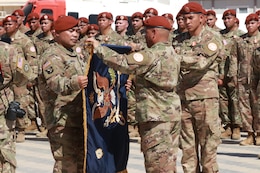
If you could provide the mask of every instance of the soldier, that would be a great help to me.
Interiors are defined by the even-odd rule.
[[[25,33],[27,36],[31,38],[32,37],[34,37],[40,34],[41,33],[42,33],[41,27],[40,26],[40,22],[39,20],[40,18],[38,13],[32,12],[34,13],[30,13],[27,17],[27,22],[30,28],[30,30]]]
[[[118,34],[120,34],[126,41],[128,38],[128,36],[127,29],[129,25],[128,21],[128,17],[123,15],[119,15],[121,16],[116,16],[115,25],[115,29]]]
[[[78,56],[76,52],[72,49],[77,43],[79,35],[78,21],[74,17],[68,16],[62,16],[55,21],[54,25],[55,37],[54,35],[55,43],[45,51],[41,57],[42,63],[42,72],[39,78],[39,88],[41,97],[44,103],[45,109],[44,114],[48,131],[47,135],[50,143],[52,153],[55,160],[53,171],[55,173],[65,172],[76,173],[83,173],[84,154],[83,122],[82,95],[81,90],[87,86],[88,82],[87,76],[84,75],[86,60]]]
[[[44,52],[46,50],[50,47],[50,45],[53,41],[53,32],[52,34],[53,26],[53,16],[48,14],[44,14],[40,19],[40,21],[42,33],[41,33],[35,37],[33,37],[33,41],[36,48],[37,54],[39,58]],[[41,124],[39,124],[37,125],[41,127],[37,130],[40,130],[40,133],[36,134],[37,137],[46,137],[47,133],[47,131],[43,114],[44,112],[44,105],[41,98],[39,94],[38,86],[37,85],[33,88],[34,90],[34,96],[36,103],[37,101],[39,112],[38,110],[38,115],[41,120]],[[28,130],[28,131],[36,128],[37,127],[29,126],[29,127],[25,129]],[[40,65],[41,63],[39,61],[39,71],[41,71],[41,69]],[[36,123],[35,119],[31,120],[34,121]],[[41,59],[38,60],[41,61]]]
[[[148,48],[142,51],[132,53],[128,55],[121,55],[116,53],[108,48],[102,46],[96,41],[92,39],[97,55],[107,64],[113,68],[119,70],[123,73],[134,74],[136,75],[136,87],[135,91],[137,99],[136,118],[139,123],[139,129],[141,137],[141,147],[144,154],[146,173],[171,172],[176,172],[176,161],[178,146],[180,128],[180,101],[179,97],[176,93],[180,64],[179,56],[177,56],[171,45],[168,41],[169,33],[171,29],[171,26],[165,17],[159,16],[154,16],[144,21],[146,37],[146,41]]]
[[[217,17],[216,16],[216,12],[213,10],[209,10],[206,12],[207,16],[207,25],[215,30],[219,32],[221,29],[220,28],[216,26]]]
[[[177,29],[175,30],[174,30],[173,34],[174,34],[173,38],[174,38],[180,34],[186,32],[187,32],[187,30],[186,26],[184,22],[184,18],[183,16],[179,11],[178,14],[176,16],[177,25]]]
[[[195,2],[189,2],[183,6],[180,12],[183,16],[188,32],[181,34],[174,39],[179,43],[175,45],[175,49],[178,54],[182,55],[181,64],[181,78],[178,90],[182,104],[182,127],[180,141],[180,147],[182,150],[183,155],[181,161],[184,173],[194,173],[200,172],[215,173],[219,172],[217,161],[217,148],[221,141],[220,138],[220,123],[218,114],[219,106],[219,96],[217,83],[218,65],[219,61],[221,61],[221,52],[223,45],[219,37],[215,37],[215,33],[206,27],[205,28],[204,9],[200,4]]]
[[[85,38],[84,38],[87,34],[89,24],[89,20],[85,17],[81,17],[77,20],[79,21],[80,35],[79,40],[83,39],[87,39]]]
[[[3,21],[6,32],[7,33],[1,37],[6,37],[11,39],[11,43],[10,44],[14,46],[17,50],[20,56],[24,57],[28,62],[32,68],[33,72],[37,77],[38,71],[38,63],[36,54],[36,50],[31,40],[24,34],[19,31],[18,28],[17,18],[14,16],[7,16]],[[18,132],[16,142],[24,142],[25,140],[25,129],[30,123],[28,118],[35,117],[34,102],[34,98],[29,94],[35,82],[31,81],[26,85],[22,86],[18,86],[14,85],[13,87],[16,101],[20,102],[21,106],[26,112],[26,116],[23,118],[18,118],[16,122],[17,124],[17,128]]]
[[[238,37],[244,33],[244,32],[238,29],[238,25],[236,24],[238,21],[236,17],[236,10],[229,9],[224,12],[222,17],[224,24],[226,28],[220,31],[223,38],[223,43],[225,47],[224,51],[226,55],[225,59],[221,62],[220,67],[219,85],[220,101],[220,117],[224,126],[225,130],[221,135],[222,139],[230,138],[235,140],[240,139],[240,130],[242,123],[241,117],[238,106],[237,83],[237,58],[231,58],[232,54],[230,53],[232,45],[234,44],[234,37]]]
[[[154,16],[158,16],[158,11],[154,8],[149,8],[147,9],[146,9],[143,15],[144,17],[144,19],[148,19],[150,17]]]
[[[26,16],[24,14],[23,10],[19,9],[16,10],[11,14],[17,18],[18,27],[20,31],[20,32],[25,33],[30,30],[27,26],[25,26],[23,22],[24,22]]]
[[[131,17],[133,32],[134,36],[133,34],[132,39],[133,42],[142,44],[142,47],[146,47],[146,43],[145,39],[143,23],[143,14],[139,12],[134,12],[136,13],[133,13]]]
[[[260,118],[259,110],[259,100],[257,99],[259,96],[259,57],[260,53],[259,49],[260,45],[260,34],[258,30],[259,24],[258,19],[258,15],[253,13],[248,15],[245,21],[246,27],[248,32],[236,39],[232,53],[233,57],[238,59],[238,86],[239,106],[242,118],[243,126],[243,130],[249,133],[248,134],[247,138],[240,142],[240,145],[260,145],[260,126],[259,122]]]
[[[14,94],[12,88],[13,85],[22,86],[27,84],[28,80],[33,80],[35,77],[29,65],[25,59],[21,55],[20,57],[14,47],[4,42],[0,41],[0,74],[1,72],[0,79],[0,92],[1,96],[0,103],[0,123],[1,129],[0,127],[1,132],[0,153],[0,172],[15,173],[16,165],[17,167],[15,156],[16,155],[15,148],[15,121],[17,116],[23,116],[25,112],[19,108],[19,104],[20,103],[14,102]],[[18,108],[19,110],[19,115],[17,113]]]
[[[94,37],[99,34],[99,29],[98,25],[94,24],[89,24],[88,28],[87,33],[88,38],[93,37]]]

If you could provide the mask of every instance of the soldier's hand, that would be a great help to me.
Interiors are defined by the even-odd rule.
[[[223,80],[222,79],[218,79],[217,83],[218,81],[218,86],[222,86],[223,84]]]
[[[127,79],[127,81],[125,85],[127,91],[129,91],[132,85],[132,80],[131,79]]]
[[[88,79],[87,76],[78,76],[78,83],[81,89],[85,89],[83,88],[87,87],[88,83]]]
[[[96,48],[99,46],[99,42],[94,38],[88,38],[87,37],[86,42],[88,42],[92,43],[93,47]]]

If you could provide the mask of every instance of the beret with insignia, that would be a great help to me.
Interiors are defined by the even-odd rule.
[[[81,17],[77,20],[80,22],[89,23],[89,20],[85,17]]]
[[[25,16],[23,10],[22,9],[19,9],[15,10],[12,14],[12,15],[17,16]]]
[[[190,3],[186,3],[185,6],[184,4],[180,11],[181,14],[189,14],[191,13],[198,14],[202,13],[200,14],[205,14],[206,12],[204,8],[203,9],[202,5],[196,2],[188,2]]]
[[[12,15],[10,16],[11,15],[7,16],[3,19],[3,23],[9,22],[14,21],[12,22],[17,22],[17,18],[14,16]]]
[[[154,28],[163,28],[169,30],[171,30],[171,26],[169,22],[165,17],[161,16],[153,16],[149,18],[144,21],[144,25],[145,27]]]
[[[47,20],[54,21],[54,20],[53,16],[48,14],[44,14],[40,19],[40,23],[42,20]]]
[[[235,16],[236,18],[236,10],[232,9],[227,9],[229,10],[224,11],[222,18],[223,19],[227,16],[232,15],[230,16]]]
[[[112,13],[108,12],[103,12],[99,13],[99,14],[97,18],[99,20],[101,18],[106,18],[112,20],[113,20],[113,16]]]
[[[206,12],[207,16],[212,15],[216,17],[216,12],[213,10],[209,10]]]
[[[248,24],[250,21],[255,20],[253,21],[258,21],[259,19],[258,20],[258,15],[256,13],[252,13],[250,14],[246,17],[245,24]]]
[[[120,20],[124,20],[128,21],[128,17],[124,15],[118,15],[120,16],[116,16],[116,20],[114,21]]]
[[[144,15],[148,14],[152,14],[156,16],[158,15],[158,11],[154,8],[149,8],[145,10]]]
[[[166,13],[161,16],[163,16],[171,20],[173,20],[173,15],[170,13]]]
[[[132,14],[131,19],[133,20],[135,18],[143,19],[143,14],[140,12],[136,12]]]
[[[71,16],[62,16],[58,18],[54,23],[54,29],[55,31],[59,31],[59,32],[67,30],[72,28],[76,26],[78,26],[78,20]]]
[[[28,22],[32,20],[38,20],[40,18],[38,13],[33,12],[31,13],[27,16],[27,22]]]
[[[99,26],[95,24],[89,24],[88,26],[88,30],[95,30],[99,31]]]

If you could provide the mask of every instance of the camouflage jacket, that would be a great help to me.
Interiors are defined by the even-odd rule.
[[[42,59],[42,74],[40,74],[38,87],[39,87],[41,97],[44,103],[46,111],[44,115],[45,115],[47,127],[49,129],[54,126],[57,125],[73,127],[77,126],[82,126],[82,124],[76,123],[72,120],[79,121],[82,116],[77,114],[78,110],[82,110],[82,101],[81,90],[78,84],[78,75],[84,75],[85,67],[86,60],[81,58],[73,49],[69,50],[66,49],[62,46],[57,43],[53,43],[53,44],[49,49],[44,52],[40,59]]]
[[[3,81],[0,82],[0,92],[1,96],[0,103],[0,115],[3,116],[7,110],[8,106],[8,103],[14,100],[14,96],[13,91],[11,87],[12,85],[21,86],[25,85],[28,81],[33,80],[36,76],[32,73],[32,69],[30,67],[28,63],[23,57],[19,56],[17,52],[14,47],[10,45],[0,41],[0,68],[1,74]]]
[[[219,96],[217,83],[218,73],[218,64],[222,61],[223,57],[221,54],[221,52],[223,45],[220,39],[216,37],[214,32],[204,27],[199,36],[195,36],[191,37],[188,32],[180,35],[176,37],[178,43],[175,47],[176,52],[181,55],[181,79],[178,91],[180,95],[182,100],[195,100],[209,98],[218,98]]]
[[[54,36],[50,35],[45,36],[43,32],[41,33],[40,34],[36,36],[32,36],[32,38],[31,38],[35,46],[38,57],[39,56],[49,47],[50,47],[50,43],[52,39],[53,41],[53,37]]]
[[[110,67],[120,71],[126,74],[132,74],[136,75],[136,81],[135,79],[136,87],[135,91],[136,99],[136,120],[140,123],[151,121],[176,121],[180,120],[180,113],[181,109],[179,96],[175,92],[178,81],[179,72],[180,64],[180,59],[173,49],[170,43],[158,43],[149,48],[145,49],[142,51],[136,53],[132,53],[128,55],[119,54],[112,50],[104,46],[100,46],[96,48],[96,52],[99,57]]]
[[[233,49],[232,46],[234,46],[235,42],[235,39],[245,33],[242,30],[238,29],[233,31],[229,31],[225,29],[223,30],[220,31],[220,32],[223,38],[222,38],[223,40],[222,41],[224,45],[225,57],[223,61],[221,62],[220,67],[220,72],[222,75],[221,79],[223,79],[226,77],[232,77],[237,76],[237,59],[233,54],[231,51]]]
[[[255,36],[249,37],[248,34],[245,34],[235,40],[235,43],[232,49],[232,55],[235,57],[232,59],[237,59],[238,63],[238,73],[237,71],[238,82],[242,83],[243,84],[250,84],[252,80],[253,71],[253,67],[256,67],[258,63],[259,54],[260,40],[260,33],[258,32],[259,33]]]

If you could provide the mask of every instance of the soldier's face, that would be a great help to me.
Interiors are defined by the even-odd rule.
[[[37,30],[40,26],[39,20],[30,20],[28,23],[31,30],[33,31]]]
[[[41,28],[44,33],[45,31],[45,33],[50,31],[52,26],[52,24],[53,22],[49,20],[41,20]]]
[[[87,31],[88,27],[88,23],[82,22],[80,22],[79,25],[80,30],[81,34],[85,34]]]
[[[231,15],[228,15],[224,17],[223,20],[225,27],[229,29],[230,28],[234,27],[236,21],[235,16]]]
[[[127,30],[128,25],[128,21],[124,20],[117,20],[115,25],[115,29],[117,32],[121,32],[125,30]]]
[[[109,19],[105,18],[99,18],[98,23],[98,27],[99,25],[100,30],[103,30],[107,28],[111,27],[113,21]]]
[[[252,20],[250,21],[246,24],[246,27],[249,35],[252,35],[258,31],[259,23],[258,21]]]
[[[186,14],[184,15],[184,19],[185,25],[187,29],[190,33],[193,32],[195,32],[202,24],[204,20],[204,18],[202,14],[196,14],[190,13],[192,14]]]
[[[143,25],[143,20],[139,18],[134,18],[132,21],[132,26],[134,29],[135,30],[139,30]]]
[[[21,25],[25,18],[24,16],[16,15],[14,16],[16,16],[18,25]]]
[[[94,37],[99,33],[99,31],[92,29],[94,30],[91,30],[87,31],[87,35],[89,38]]]
[[[207,25],[212,28],[212,26],[213,28],[215,24],[217,19],[216,17],[212,15],[208,15],[207,18]]]
[[[58,43],[62,45],[66,48],[71,48],[76,45],[76,44],[78,40],[80,31],[79,27],[73,27],[73,28],[57,33],[56,31],[55,37]]]
[[[9,36],[16,32],[18,28],[18,26],[17,22],[13,21],[8,21],[10,22],[6,22],[4,23],[4,27],[6,31],[6,32]]]
[[[179,16],[177,19],[177,23],[178,27],[179,28],[183,29],[186,28],[185,22],[184,21],[184,17],[183,16]]]

